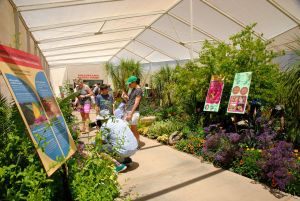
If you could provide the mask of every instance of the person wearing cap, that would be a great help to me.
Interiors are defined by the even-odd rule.
[[[90,87],[83,83],[83,80],[79,79],[77,81],[78,86],[76,87],[76,91],[79,92],[78,101],[79,104],[78,109],[81,115],[83,124],[81,131],[81,132],[88,133],[89,131],[89,123],[90,119],[89,115],[91,107],[91,97],[93,94],[92,89],[91,91]]]
[[[126,84],[132,89],[131,93],[129,95],[126,109],[125,120],[127,120],[129,123],[132,131],[138,142],[140,143],[140,138],[139,134],[137,130],[137,126],[140,114],[139,113],[139,107],[143,93],[142,89],[141,88],[138,84],[139,80],[136,76],[130,76],[127,80]]]
[[[115,118],[109,114],[108,110],[102,110],[96,118],[98,126],[99,126],[103,144],[103,150],[109,153],[116,155],[116,159],[121,163],[127,160],[132,160],[128,158],[136,153],[138,147],[138,143],[133,133],[125,120]]]

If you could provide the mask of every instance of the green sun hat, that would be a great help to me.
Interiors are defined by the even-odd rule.
[[[130,76],[127,80],[126,84],[128,85],[132,83],[137,81],[137,77],[135,76]]]

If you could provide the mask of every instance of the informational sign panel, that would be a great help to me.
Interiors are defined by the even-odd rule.
[[[247,102],[248,95],[251,82],[252,72],[244,72],[242,73],[236,73],[233,85],[231,92],[231,94],[227,110],[228,113],[237,113],[244,114]]]
[[[49,177],[52,174],[69,158],[75,153],[76,147],[57,103],[41,65],[38,57],[15,49],[0,45],[0,69],[16,103],[30,135],[31,140],[34,144],[40,159]]]
[[[210,84],[207,95],[204,107],[204,111],[218,112],[222,95],[222,93],[224,85],[224,77],[213,75],[211,78]]]

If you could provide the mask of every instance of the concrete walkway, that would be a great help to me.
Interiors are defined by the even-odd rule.
[[[278,193],[271,193],[267,187],[257,183],[252,180],[234,173],[217,168],[190,155],[178,151],[168,146],[162,145],[153,140],[142,137],[141,140],[146,144],[132,157],[134,164],[124,172],[119,174],[119,181],[122,187],[123,195],[128,195],[135,200],[177,201],[267,201],[292,201],[296,200],[300,201],[300,198]]]

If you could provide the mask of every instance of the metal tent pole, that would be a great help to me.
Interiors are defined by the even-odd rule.
[[[193,18],[193,0],[190,0],[190,41],[191,39],[192,43],[190,43],[190,54],[191,60],[195,59],[193,57],[193,40],[194,42],[193,37],[193,31],[194,27]]]

